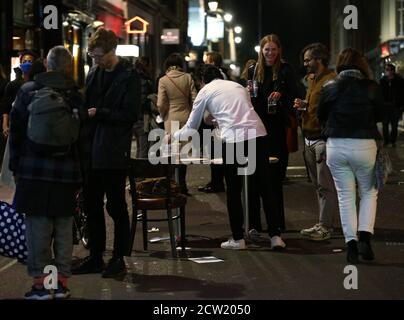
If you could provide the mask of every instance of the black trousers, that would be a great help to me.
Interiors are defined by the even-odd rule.
[[[88,182],[84,189],[84,203],[85,209],[88,214],[89,244],[90,250],[90,255],[94,257],[101,257],[106,248],[106,227],[104,211],[104,195],[107,199],[106,208],[109,215],[114,220],[114,234],[113,257],[122,257],[127,253],[128,249],[130,228],[129,217],[125,195],[126,189],[126,178],[127,174],[126,170],[94,170],[90,172]]]
[[[211,182],[212,186],[216,187],[220,187],[224,186],[224,183],[225,169],[223,165],[213,165],[213,164],[210,166],[211,170]]]
[[[386,145],[391,143],[394,144],[396,143],[398,135],[398,125],[402,112],[397,108],[396,108],[386,112],[385,117],[383,123],[383,132],[384,142]],[[390,133],[389,126],[390,124],[391,126],[391,131]]]
[[[250,216],[254,215],[253,220],[260,211],[255,209],[259,206],[260,198],[262,198],[267,221],[269,228],[269,236],[281,235],[283,212],[283,191],[280,166],[273,168],[269,161],[269,143],[267,137],[261,137],[256,139],[256,165],[255,172],[248,177],[249,193],[249,202]],[[244,215],[241,197],[243,177],[238,174],[238,169],[244,165],[239,163],[235,158],[232,159],[235,164],[228,164],[230,160],[226,151],[224,152],[225,168],[225,175],[227,187],[227,202],[230,224],[234,240],[239,240],[244,238],[243,222],[244,222]],[[248,142],[243,142],[244,150],[248,151]],[[251,155],[246,154],[251,160]]]

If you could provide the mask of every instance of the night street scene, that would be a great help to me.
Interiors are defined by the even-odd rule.
[[[258,320],[258,311],[267,312],[266,302],[285,300],[404,300],[404,0],[1,0],[0,5],[0,108],[1,112],[0,153],[0,304],[34,300],[98,301],[129,300],[150,319],[224,317]]]

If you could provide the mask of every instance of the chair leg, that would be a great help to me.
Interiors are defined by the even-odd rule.
[[[130,239],[128,256],[130,257],[132,253],[133,249],[135,236],[137,224],[137,217],[138,213],[136,209],[135,211],[132,212],[132,218],[130,235]]]
[[[147,251],[148,249],[148,232],[147,234],[148,229],[147,216],[147,212],[146,210],[142,210],[142,217],[143,235],[143,243],[144,251]]]
[[[174,228],[172,216],[172,210],[170,209],[167,210],[169,229],[170,238],[171,246],[172,256],[175,260],[177,258],[176,245],[176,241],[174,233]]]
[[[185,252],[186,239],[185,216],[185,207],[181,207],[180,210],[180,216],[181,232],[180,230],[181,238],[181,243],[182,251]]]

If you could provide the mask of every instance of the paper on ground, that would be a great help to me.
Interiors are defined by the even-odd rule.
[[[211,263],[216,263],[225,261],[212,256],[210,256],[208,257],[191,258],[187,259],[189,260],[196,263],[200,264]]]

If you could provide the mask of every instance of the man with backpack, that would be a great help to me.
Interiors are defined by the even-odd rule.
[[[71,276],[72,238],[72,226],[75,207],[75,195],[83,181],[85,162],[85,140],[82,122],[87,116],[82,99],[71,76],[73,62],[71,53],[62,46],[51,48],[47,57],[47,72],[38,74],[34,80],[22,85],[10,114],[10,161],[9,166],[17,181],[15,200],[17,212],[26,213],[26,239],[28,250],[27,272],[35,280],[32,289],[25,295],[26,299],[36,300],[61,299],[71,296],[67,284],[67,278]],[[53,292],[44,286],[46,267],[53,264],[57,268],[58,278],[57,286]],[[52,263],[52,240],[55,259]]]
[[[88,52],[96,65],[90,72],[87,79],[86,94],[86,104],[90,118],[90,139],[92,144],[91,165],[87,184],[84,189],[84,206],[88,216],[88,224],[90,255],[82,260],[73,270],[73,274],[102,273],[103,278],[112,278],[122,274],[127,270],[123,257],[128,254],[129,234],[129,217],[126,200],[126,182],[128,163],[130,157],[133,127],[141,110],[141,88],[138,74],[131,64],[117,56],[115,52],[118,44],[118,39],[113,31],[100,28],[96,31],[89,41]],[[114,221],[114,242],[113,255],[105,268],[104,264],[103,255],[106,248],[106,229],[104,209],[104,198],[105,194],[107,199],[106,208],[108,213]]]

